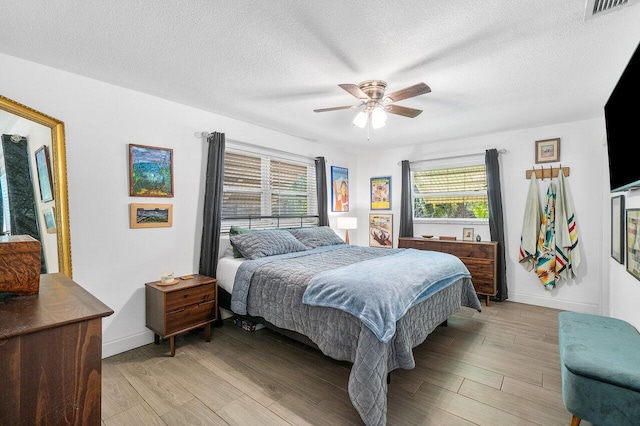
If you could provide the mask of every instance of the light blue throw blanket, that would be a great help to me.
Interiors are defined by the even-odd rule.
[[[359,318],[375,335],[382,342],[388,342],[395,333],[397,321],[412,307],[458,279],[471,276],[468,270],[461,260],[450,254],[412,249],[406,249],[401,252],[380,258],[372,259],[319,273],[311,279],[304,293],[302,302],[308,305],[330,307],[343,310]]]

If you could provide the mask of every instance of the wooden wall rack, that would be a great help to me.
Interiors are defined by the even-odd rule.
[[[535,170],[536,179],[557,178],[561,168],[565,177],[570,177],[570,167],[565,167],[559,166],[561,167],[552,167],[546,168],[542,167],[539,169],[526,170],[526,179],[530,179],[532,174]]]

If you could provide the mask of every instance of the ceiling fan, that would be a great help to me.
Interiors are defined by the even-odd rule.
[[[422,82],[406,88],[385,95],[385,90],[387,86],[387,82],[380,80],[369,80],[361,82],[357,85],[353,84],[339,84],[340,87],[362,102],[358,105],[344,106],[316,109],[313,112],[323,112],[340,110],[353,109],[364,107],[354,118],[353,124],[359,127],[364,128],[368,124],[375,129],[385,125],[387,117],[386,113],[390,113],[407,117],[414,118],[420,114],[422,110],[397,105],[393,104],[398,101],[428,93],[431,91],[430,87],[426,84]]]

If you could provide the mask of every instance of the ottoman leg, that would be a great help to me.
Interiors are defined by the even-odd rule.
[[[581,419],[578,417],[574,415],[573,415],[571,423],[571,426],[579,426]]]

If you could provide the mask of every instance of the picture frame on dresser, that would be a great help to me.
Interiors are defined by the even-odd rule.
[[[463,228],[463,241],[474,241],[474,228]]]

